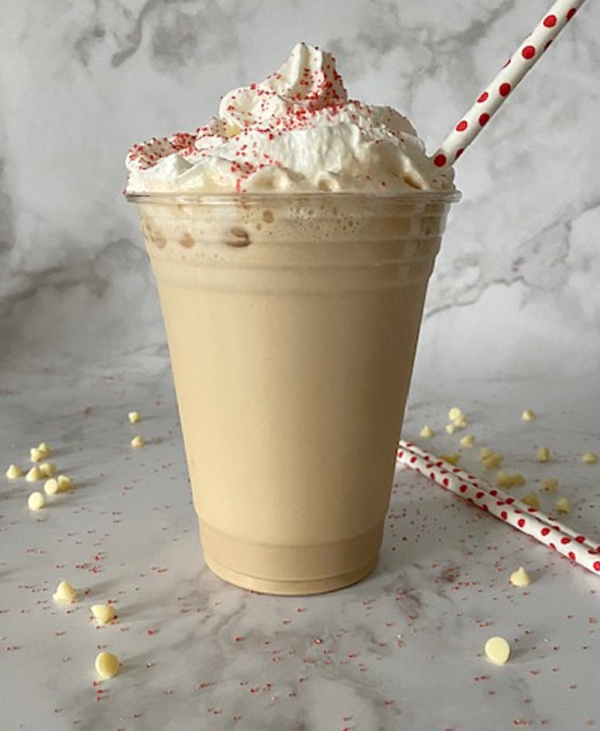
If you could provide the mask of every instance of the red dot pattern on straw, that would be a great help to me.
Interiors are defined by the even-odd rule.
[[[531,507],[521,503],[518,499],[505,495],[497,489],[491,489],[483,482],[458,467],[448,469],[448,464],[411,443],[401,442],[402,446],[406,448],[406,452],[399,450],[397,453],[399,461],[409,465],[435,482],[473,503],[482,510],[492,514],[512,526],[535,538],[573,562],[600,575],[600,547],[581,534],[576,533],[537,510],[531,512]]]
[[[532,45],[527,45],[522,49],[521,54],[522,55],[524,59],[528,60],[532,59],[535,55],[536,51],[535,47]]]
[[[443,167],[447,164],[447,160],[446,156],[442,154],[438,154],[434,159],[434,164],[438,167]]]
[[[584,0],[555,0],[551,10],[543,16],[522,44],[506,62],[501,70],[486,89],[481,92],[475,103],[461,118],[433,156],[445,155],[447,165],[452,164],[458,157],[458,151],[464,151],[477,136],[488,121],[496,112],[509,95],[510,96],[528,71],[546,51],[553,40],[572,17]]]

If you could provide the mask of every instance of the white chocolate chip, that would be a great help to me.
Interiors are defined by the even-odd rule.
[[[19,466],[15,465],[16,464],[11,464],[8,468],[6,472],[6,477],[11,480],[16,479],[22,476],[22,471]]]
[[[537,460],[540,462],[546,462],[550,460],[551,454],[549,448],[545,446],[541,446],[537,451]]]
[[[496,483],[501,487],[511,487],[511,479],[509,474],[503,471],[498,471],[496,475]]]
[[[26,474],[25,478],[27,482],[34,482],[40,480],[44,478],[44,476],[37,465],[34,465]]]
[[[50,477],[56,473],[56,465],[51,462],[44,462],[39,465],[39,469],[43,476]]]
[[[73,484],[73,482],[71,478],[65,475],[60,474],[57,479],[59,491],[65,491],[71,488]]]
[[[528,493],[521,498],[522,502],[531,507],[538,509],[540,508],[540,501],[538,496],[534,493]]]
[[[560,497],[555,503],[555,508],[559,514],[569,514],[571,511],[571,505],[569,499],[566,497]]]
[[[584,463],[589,464],[594,464],[598,462],[598,456],[595,452],[591,451],[587,451],[581,455],[581,459]]]
[[[421,430],[419,436],[425,438],[431,438],[435,436],[435,432],[427,425],[425,425]]]
[[[458,452],[453,454],[440,454],[439,457],[450,464],[455,465],[461,460],[461,456]]]
[[[449,434],[453,434],[456,432],[457,428],[455,424],[451,423],[452,424],[447,424],[445,427],[446,432]]]
[[[464,448],[470,448],[474,447],[475,443],[475,437],[472,435],[464,435],[460,440],[460,445]]]
[[[495,664],[502,665],[506,663],[510,656],[510,646],[507,640],[499,636],[489,638],[485,644],[485,653],[488,659]]]
[[[77,592],[73,586],[67,581],[64,580],[59,583],[55,592],[53,595],[53,599],[58,602],[67,603],[72,603],[76,601],[77,597]]]
[[[531,409],[527,409],[522,412],[521,419],[524,421],[532,421],[536,419],[537,417],[536,413],[532,410]]]
[[[549,492],[556,492],[558,487],[559,483],[558,479],[554,478],[546,478],[542,483],[542,490]]]
[[[45,457],[44,453],[38,447],[30,448],[30,460],[36,463],[41,462]]]
[[[482,460],[488,457],[493,454],[492,450],[488,447],[484,446],[480,448],[479,459]]]
[[[47,443],[43,442],[41,442],[38,446],[37,448],[43,459],[45,459],[51,455],[51,450]]]
[[[518,472],[514,472],[509,478],[511,487],[517,487],[525,485],[525,479],[523,475]]]
[[[91,611],[95,619],[99,625],[104,625],[110,622],[115,618],[116,614],[115,610],[113,606],[109,604],[97,604],[90,607]]]
[[[117,674],[119,669],[119,661],[117,656],[111,653],[103,651],[96,656],[95,663],[95,670],[102,679],[107,679],[111,678]]]
[[[141,416],[139,412],[136,411],[132,411],[128,413],[128,418],[131,424],[132,423],[139,423],[141,420]]]
[[[35,511],[42,509],[45,505],[45,501],[44,496],[41,492],[37,491],[32,493],[28,496],[27,505],[30,510]]]
[[[464,416],[463,411],[458,407],[452,407],[448,413],[448,417],[452,423],[463,418]]]
[[[491,452],[481,459],[484,468],[489,469],[494,469],[500,466],[503,460],[503,455],[497,452]]]
[[[57,480],[53,478],[49,478],[44,484],[44,492],[48,495],[53,495],[57,494],[60,490],[60,488]]]
[[[142,436],[138,435],[131,440],[131,447],[134,448],[140,448],[144,447],[145,443],[145,442]]]
[[[519,567],[516,571],[511,574],[509,581],[513,586],[521,588],[526,587],[530,585],[532,580],[529,574],[523,567]]]

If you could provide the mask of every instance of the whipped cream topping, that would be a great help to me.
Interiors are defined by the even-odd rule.
[[[307,44],[299,43],[281,68],[262,82],[233,90],[222,98],[218,116],[192,134],[183,133],[134,145],[127,155],[128,180],[126,193],[167,192],[239,193],[279,191],[292,192],[334,191],[339,192],[392,193],[419,190],[453,190],[453,170],[437,168],[425,152],[424,145],[407,119],[389,107],[371,106],[350,99],[331,55]]]

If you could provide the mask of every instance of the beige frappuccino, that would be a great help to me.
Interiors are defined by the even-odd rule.
[[[281,594],[315,593],[357,582],[376,565],[392,481],[395,457],[426,291],[450,203],[457,198],[448,170],[444,179],[426,157],[409,123],[391,110],[377,111],[348,101],[330,56],[301,45],[274,77],[275,91],[266,82],[225,96],[220,120],[191,139],[154,141],[131,150],[128,192],[137,205],[159,293],[167,334],[194,500],[206,563],[221,577],[246,588]],[[269,148],[264,116],[269,114],[276,146]],[[247,145],[236,166],[226,155]],[[265,148],[274,164],[264,164]],[[308,92],[295,77],[308,80]],[[251,99],[258,86],[265,92]],[[149,155],[159,155],[153,166]]]

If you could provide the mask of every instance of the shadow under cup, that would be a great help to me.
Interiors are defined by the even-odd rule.
[[[261,592],[291,595],[325,592],[358,582],[376,566],[393,478],[395,459],[427,286],[451,202],[458,200],[457,192],[414,192],[393,196],[354,194],[244,194],[240,195],[150,194],[128,196],[136,204],[158,288],[165,324],[196,513],[206,564],[219,576],[235,585]]]

